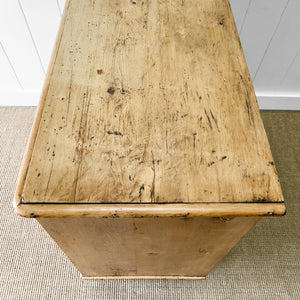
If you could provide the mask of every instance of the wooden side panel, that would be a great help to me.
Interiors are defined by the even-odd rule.
[[[84,277],[100,278],[104,277],[115,278],[126,276],[134,278],[147,277],[147,278],[204,277],[256,223],[261,217],[210,218],[197,218],[117,218],[113,219],[97,218],[41,218],[37,219],[64,252],[78,269]]]

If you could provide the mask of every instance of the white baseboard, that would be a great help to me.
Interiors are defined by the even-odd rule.
[[[0,91],[0,106],[37,106],[39,101],[41,91],[37,91],[33,90],[35,91],[25,91],[27,92],[21,91],[17,92],[5,91]]]
[[[40,91],[35,90],[35,91],[22,92],[0,91],[0,106],[37,106],[40,96]],[[300,110],[300,97],[287,97],[279,96],[281,97],[273,96],[259,96],[258,94],[257,98],[259,106],[261,110]]]
[[[273,97],[263,96],[257,96],[258,103],[261,110],[300,110],[300,97],[277,97],[271,96]]]

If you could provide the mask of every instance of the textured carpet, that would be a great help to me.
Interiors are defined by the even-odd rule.
[[[281,182],[288,211],[287,216],[280,218],[272,217],[264,218],[229,254],[211,273],[205,281],[161,280],[82,281],[77,271],[35,220],[22,218],[13,214],[12,201],[17,175],[35,112],[35,108],[0,108],[0,299],[157,299],[287,299],[300,299],[300,112],[263,112],[262,114]]]

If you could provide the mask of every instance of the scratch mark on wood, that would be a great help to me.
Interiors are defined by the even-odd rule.
[[[186,81],[184,85],[185,89],[186,98],[188,101],[188,85]]]
[[[165,132],[166,138],[166,153],[168,153],[168,133],[167,120],[166,121],[166,128]]]
[[[152,163],[153,177],[151,191],[150,199],[151,197],[151,202],[154,202],[155,200],[155,180],[156,176],[155,163],[153,152],[151,152],[152,156]]]
[[[68,101],[67,108],[66,119],[67,124],[68,122],[69,110],[71,99],[72,83],[72,79],[73,75],[71,71],[70,83],[69,81],[68,96]],[[73,68],[72,69],[73,71]]]
[[[217,121],[213,114],[211,110],[210,109],[210,113],[213,120],[214,121],[217,128],[218,132],[220,132]]]
[[[50,182],[52,175],[53,171],[54,157],[52,157],[51,167],[49,177],[47,182],[47,186],[46,187],[44,196],[46,197],[49,187]]]
[[[76,202],[77,187],[78,183],[79,175],[81,171],[81,167],[84,149],[83,147],[85,139],[85,135],[87,127],[88,114],[89,110],[89,101],[90,97],[89,90],[87,87],[87,89],[83,96],[83,102],[81,112],[81,116],[78,134],[78,144],[79,144],[76,148],[77,156],[78,154],[79,158],[75,179],[73,197],[73,201]]]
[[[210,129],[212,129],[212,126],[210,118],[208,114],[207,113],[206,109],[204,109],[205,113],[206,116],[209,124]]]
[[[193,146],[194,158],[195,163],[196,161],[196,137],[197,133],[193,133]]]

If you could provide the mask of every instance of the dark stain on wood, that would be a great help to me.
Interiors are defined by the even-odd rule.
[[[206,254],[209,252],[207,250],[200,248],[199,247],[198,252],[201,254]]]
[[[157,256],[159,254],[155,252],[148,252],[150,253],[146,253],[150,256]]]
[[[116,131],[107,131],[107,134],[111,135],[122,136],[124,135],[120,132]]]
[[[145,190],[144,185],[145,184],[142,184],[139,189],[139,194],[138,198],[141,200],[142,195],[142,191],[144,191]]]
[[[269,202],[269,199],[267,199],[263,197],[254,197],[252,201],[255,202],[261,203],[265,203]]]
[[[107,90],[108,93],[112,95],[115,93],[115,88],[113,87],[109,87]]]

